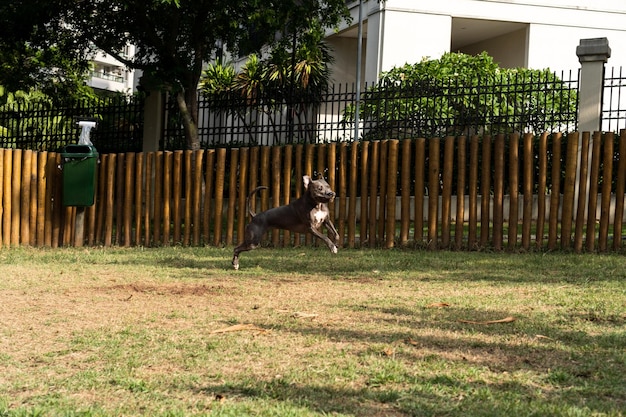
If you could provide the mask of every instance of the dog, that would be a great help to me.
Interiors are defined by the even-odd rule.
[[[331,186],[322,178],[313,181],[310,176],[304,175],[303,180],[305,191],[301,197],[284,206],[277,207],[255,214],[250,207],[250,199],[260,190],[269,188],[264,186],[257,187],[249,193],[247,202],[249,214],[252,218],[251,222],[246,226],[244,240],[234,248],[232,263],[235,270],[239,270],[239,253],[257,248],[262,237],[269,228],[277,228],[299,233],[310,233],[324,241],[332,253],[338,253],[338,248],[335,242],[339,243],[339,234],[331,220],[327,204],[335,199],[336,193],[332,191]],[[333,235],[335,243],[331,239],[320,232],[322,224],[326,227],[329,233]]]

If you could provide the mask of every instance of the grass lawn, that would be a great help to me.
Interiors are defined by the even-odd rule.
[[[263,249],[241,254],[241,271],[231,270],[232,248],[169,248],[147,249],[0,249],[0,416],[193,416],[602,416],[623,416],[626,409],[626,257],[622,254],[533,253],[529,254],[387,250],[342,250],[334,257],[325,248]]]

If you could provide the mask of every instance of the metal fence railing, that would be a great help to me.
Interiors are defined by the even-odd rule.
[[[360,97],[359,126],[356,130],[356,85],[332,84],[321,99],[315,102],[301,100],[297,93],[285,98],[266,94],[261,90],[252,100],[239,97],[199,97],[199,134],[204,147],[230,145],[262,145],[327,142],[353,140],[358,130],[360,140],[395,139],[470,134],[563,132],[574,131],[577,126],[578,98],[578,74],[570,72],[557,75],[544,72],[533,76],[498,77],[472,85],[463,84],[458,81],[437,81],[426,79],[412,83],[392,84],[381,82],[364,87]],[[173,149],[184,143],[181,123],[174,101],[167,109],[164,149]]]
[[[409,85],[369,85],[362,88],[357,126],[355,113],[356,85],[332,84],[323,96],[311,103],[294,94],[289,97],[259,96],[252,102],[235,96],[227,100],[199,97],[198,108],[198,131],[203,147],[353,141],[357,130],[359,139],[394,139],[456,135],[511,133],[569,132],[577,129],[578,95],[578,72],[560,73],[557,79],[519,79],[497,80],[476,85],[464,85],[452,82],[443,84],[425,80]],[[77,142],[80,133],[76,121],[82,118],[93,118],[98,122],[90,138],[100,153],[142,151],[144,103],[141,97],[113,97],[94,103],[78,102],[73,105],[52,108],[49,104],[23,104],[17,103],[0,105],[0,147],[23,149],[57,151],[66,145]],[[626,127],[626,75],[621,67],[606,71],[603,95],[602,130],[617,133]],[[172,101],[164,108],[161,150],[186,149],[184,133],[176,104]]]
[[[144,100],[139,97],[116,96],[92,102],[85,100],[62,106],[51,106],[48,102],[26,103],[16,102],[0,106],[0,147],[44,151],[59,151],[66,145],[76,143],[80,135],[80,129],[76,122],[82,119],[91,119],[97,122],[96,126],[91,132],[90,139],[98,151],[103,153],[116,152],[134,152],[142,150],[143,115]]]
[[[626,74],[623,67],[616,68],[614,67],[609,70],[605,69],[603,97],[602,120],[602,130],[617,132],[622,129],[626,129]]]

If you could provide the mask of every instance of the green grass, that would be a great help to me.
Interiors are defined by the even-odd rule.
[[[548,416],[622,416],[626,407],[626,257],[616,254],[429,252],[417,250],[344,250],[333,256],[322,248],[263,249],[241,254],[241,271],[230,269],[231,248],[171,248],[151,249],[0,249],[0,416],[99,416],[122,415],[177,416]],[[237,324],[250,324],[256,329],[214,333]],[[466,323],[491,321],[513,316],[513,322],[490,324]]]

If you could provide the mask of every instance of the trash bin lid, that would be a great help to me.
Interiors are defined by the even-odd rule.
[[[74,144],[65,146],[62,150],[62,157],[89,157],[98,155],[97,151],[93,145],[82,145]]]

